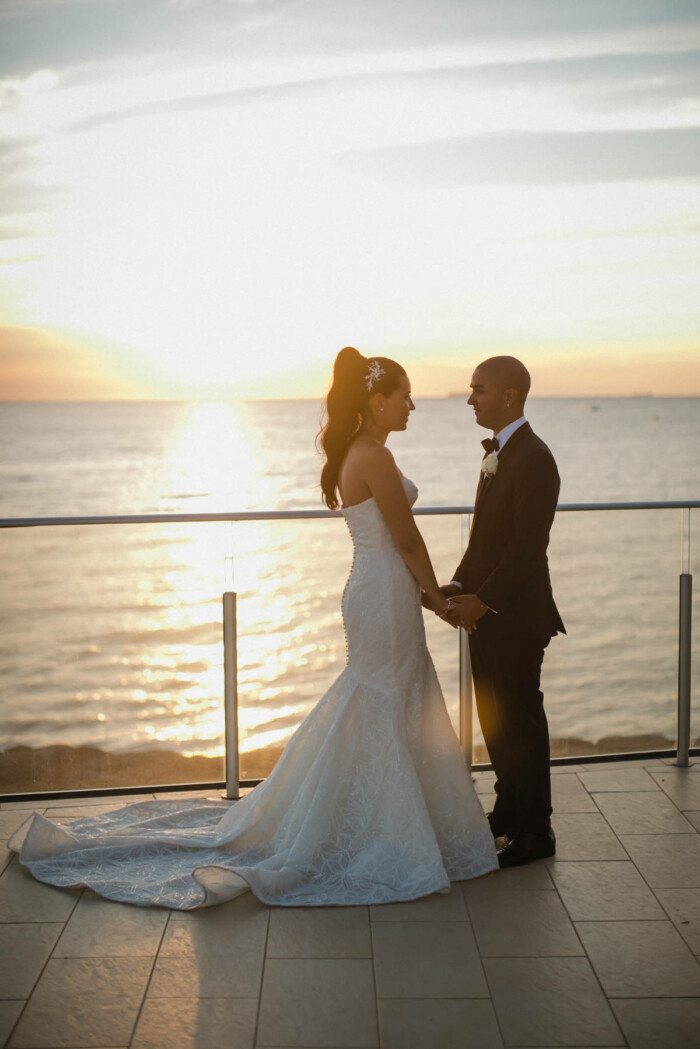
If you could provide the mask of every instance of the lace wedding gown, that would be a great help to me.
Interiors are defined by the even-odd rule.
[[[183,910],[219,903],[249,889],[263,902],[281,905],[353,905],[409,900],[448,888],[450,881],[473,878],[497,868],[496,849],[448,716],[426,642],[418,586],[399,553],[373,498],[343,510],[355,547],[355,559],[342,601],[348,652],[346,668],[292,737],[271,776],[238,802],[170,800],[147,801],[60,826],[37,814],[9,842],[36,879],[60,886],[85,885],[106,897],[139,905],[160,905]],[[414,484],[403,479],[412,502],[418,496]]]

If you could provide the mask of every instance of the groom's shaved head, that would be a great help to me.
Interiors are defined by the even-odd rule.
[[[486,375],[500,390],[515,389],[521,404],[524,404],[530,389],[531,382],[528,370],[519,360],[511,356],[503,355],[490,358],[481,363],[477,368]]]

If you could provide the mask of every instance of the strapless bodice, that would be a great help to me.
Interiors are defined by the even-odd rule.
[[[418,495],[418,488],[410,479],[402,475],[401,479],[411,506],[415,505]],[[341,508],[341,512],[346,516],[354,511],[364,507],[368,508],[370,504],[377,506],[375,498],[372,496],[367,499],[355,504]]]
[[[373,496],[361,502],[341,509],[345,518],[352,537],[355,544],[382,546],[387,540],[393,543],[390,533],[375,498]],[[409,479],[402,476],[402,482],[411,506],[415,505],[418,495],[418,490],[415,484]]]

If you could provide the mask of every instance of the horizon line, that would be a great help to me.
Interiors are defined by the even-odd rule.
[[[168,403],[177,404],[210,403],[301,401],[325,401],[326,393],[318,396],[311,395],[301,396],[243,396],[223,397],[209,396],[187,397],[169,397],[147,396],[132,397],[32,398],[0,398],[0,405],[21,404],[105,404],[127,403],[142,404]],[[655,394],[651,392],[633,392],[631,393],[607,394],[584,393],[580,394],[530,394],[527,400],[619,400],[624,399],[645,400],[700,399],[700,392],[692,392]],[[470,390],[463,391],[453,391],[443,394],[413,395],[415,400],[435,400],[467,398]]]

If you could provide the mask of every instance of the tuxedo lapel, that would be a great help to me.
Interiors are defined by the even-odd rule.
[[[489,488],[493,481],[493,477],[488,477],[482,470],[481,472],[476,494],[475,505],[475,514],[478,507],[483,505],[483,502]]]
[[[482,502],[490,486],[492,485],[494,478],[488,475],[481,468],[475,501],[475,512],[480,503]]]
[[[519,446],[522,442],[527,440],[532,433],[531,425],[526,422],[513,433],[504,446],[498,453],[499,463],[508,458]]]
[[[475,497],[474,509],[476,513],[476,510],[479,505],[483,490],[485,482],[485,475],[481,469]]]
[[[530,424],[526,422],[513,433],[503,448],[498,453],[498,469],[495,475],[488,476],[481,469],[475,500],[475,514],[478,506],[482,507],[489,490],[497,482],[498,470],[501,470],[508,458],[523,440],[527,439],[528,434],[532,433]]]

